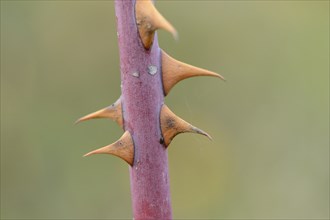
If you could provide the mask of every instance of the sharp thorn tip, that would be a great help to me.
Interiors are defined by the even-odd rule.
[[[75,125],[76,125],[81,122],[81,119],[79,119],[75,121],[74,124]]]
[[[179,41],[179,35],[177,31],[175,29],[173,33],[172,34],[172,35],[175,41]]]
[[[93,153],[90,152],[88,153],[87,153],[84,155],[82,156],[85,157],[89,156]]]
[[[217,74],[216,78],[217,77],[221,79],[226,82],[227,81],[222,75],[218,74]]]

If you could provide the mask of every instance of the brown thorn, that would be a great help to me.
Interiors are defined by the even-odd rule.
[[[132,166],[133,165],[134,153],[134,145],[133,140],[129,131],[126,131],[120,139],[114,143],[98,149],[90,152],[84,155],[84,157],[89,156],[95,154],[111,154],[120,158],[124,160],[129,164]]]
[[[79,119],[75,122],[75,124],[92,119],[103,118],[107,118],[111,119],[115,121],[122,127],[123,127],[123,122],[122,113],[121,102],[120,98],[113,104],[105,108],[95,112],[87,115]]]
[[[225,81],[224,77],[214,72],[210,71],[200,68],[178,61],[171,57],[162,50],[162,72],[164,91],[164,92],[166,96],[170,91],[178,82],[187,78],[198,76],[210,76],[219,78]]]
[[[138,27],[139,33],[142,41],[145,48],[148,49],[150,48],[153,42],[154,36],[155,31],[158,29],[163,29],[171,33],[176,40],[178,39],[178,34],[174,27],[161,15],[155,7],[151,0],[137,0],[136,3],[135,7],[136,15],[136,20]]]
[[[202,130],[195,127],[190,124],[177,116],[164,104],[162,107],[160,115],[160,119],[161,129],[164,140],[165,146],[167,147],[175,136],[181,133],[186,133],[188,132],[193,133],[197,133],[205,136],[212,140],[211,136]]]

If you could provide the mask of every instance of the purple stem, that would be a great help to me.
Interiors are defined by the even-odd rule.
[[[144,48],[140,39],[135,19],[135,0],[115,0],[115,6],[120,56],[122,97],[121,95],[124,123],[124,128],[130,132],[134,141],[134,164],[130,169],[131,189],[133,212],[134,219],[172,219],[172,214],[170,197],[167,152],[163,144],[160,126],[160,110],[164,100],[161,72],[161,53],[156,35],[152,46],[149,51]]]

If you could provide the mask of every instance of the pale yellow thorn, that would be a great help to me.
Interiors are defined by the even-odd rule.
[[[119,98],[114,104],[105,108],[95,112],[87,115],[79,119],[75,122],[75,124],[92,119],[103,118],[108,118],[113,120],[117,122],[121,127],[123,126],[123,122],[122,113],[121,102]]]
[[[177,116],[164,104],[162,107],[160,115],[160,119],[161,129],[164,140],[165,146],[167,147],[175,136],[181,133],[187,133],[187,132],[200,134],[205,136],[212,140],[211,136],[205,132],[198,128],[193,126],[187,122]]]
[[[90,152],[84,155],[84,157],[89,156],[95,154],[111,154],[120,158],[124,160],[129,164],[132,166],[134,161],[134,145],[133,140],[129,131],[126,131],[120,139],[114,143],[98,149]]]
[[[171,57],[163,51],[162,52],[162,72],[163,82],[164,92],[166,96],[174,86],[179,82],[187,78],[198,76],[210,76],[219,78],[225,81],[224,77],[214,72],[210,71],[200,68],[178,61]]]
[[[176,30],[159,12],[155,7],[152,1],[150,0],[137,0],[135,6],[136,20],[140,36],[142,41],[145,48],[148,49],[150,48],[153,42],[154,36],[154,34],[157,29],[163,29],[171,33],[176,40],[178,39],[178,34]]]

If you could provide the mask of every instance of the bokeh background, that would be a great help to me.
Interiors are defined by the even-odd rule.
[[[180,135],[172,142],[169,153],[172,204],[175,218],[220,219],[239,218],[250,219],[329,218],[329,1],[157,1],[157,8],[178,29],[180,38],[178,42],[174,41],[168,33],[159,30],[160,45],[171,55],[179,60],[215,71],[226,77],[227,82],[209,78],[193,78],[177,85],[166,99],[167,103],[176,114],[210,133],[214,139],[213,143],[200,135]],[[106,106],[115,101],[120,96],[120,78],[114,7],[113,1],[1,1],[1,218],[62,219],[132,218],[128,166],[124,162],[114,157],[102,155],[88,158],[82,158],[83,153],[113,142],[121,136],[122,130],[114,123],[107,120],[96,120],[73,126],[77,118]]]

